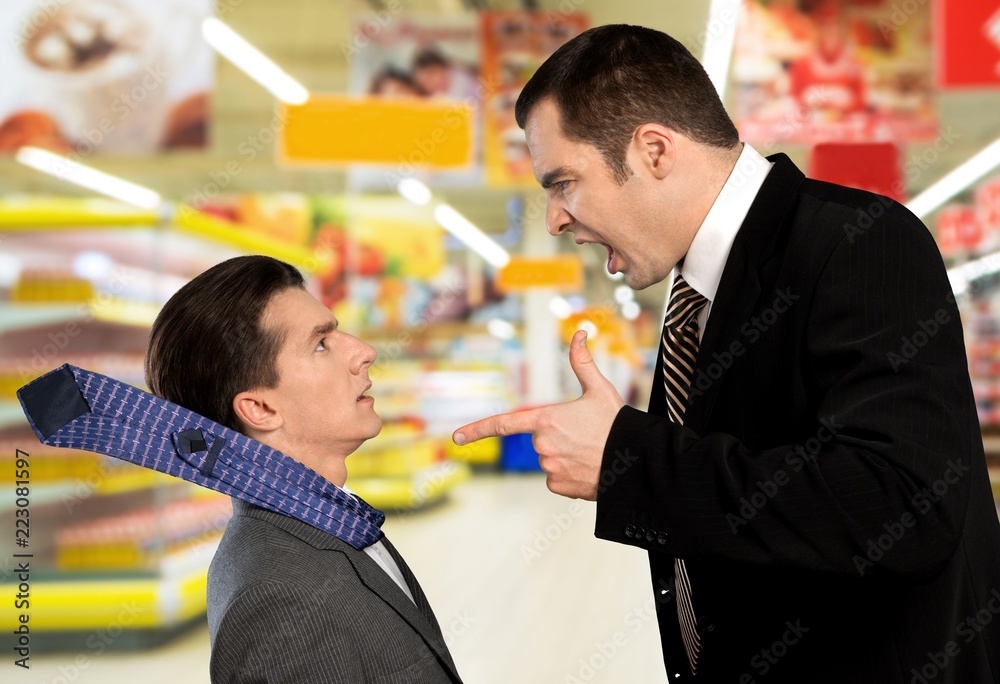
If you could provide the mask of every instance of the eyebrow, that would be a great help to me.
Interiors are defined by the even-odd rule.
[[[339,324],[331,319],[315,326],[309,336],[307,342],[310,343],[318,337],[325,335],[336,330]]]
[[[558,177],[566,175],[570,173],[567,167],[561,166],[544,174],[539,182],[542,188],[547,189],[555,182]]]

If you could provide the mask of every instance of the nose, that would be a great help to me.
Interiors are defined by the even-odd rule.
[[[549,234],[556,237],[565,232],[574,220],[572,216],[565,208],[561,201],[557,199],[550,198],[547,200],[546,215],[546,226]]]
[[[377,352],[374,347],[356,337],[351,336],[356,348],[353,355],[352,368],[353,373],[359,375],[371,366],[374,362],[377,356]]]

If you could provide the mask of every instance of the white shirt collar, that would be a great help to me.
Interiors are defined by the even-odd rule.
[[[757,194],[773,164],[761,155],[748,144],[744,143],[742,151],[729,177],[698,230],[684,259],[681,271],[686,281],[710,302],[714,300],[732,244]]]

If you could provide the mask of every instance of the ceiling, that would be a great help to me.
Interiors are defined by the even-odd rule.
[[[419,12],[458,13],[469,11],[460,0],[244,0],[216,0],[218,15],[312,91],[343,92],[348,86],[348,63],[345,49],[351,24],[357,18],[376,17],[378,12]],[[217,62],[217,84],[213,102],[212,138],[209,153],[179,153],[147,159],[96,158],[90,162],[99,168],[153,188],[170,197],[189,197],[211,181],[210,175],[235,157],[241,143],[268,125],[274,113],[272,96],[221,57]],[[540,9],[574,9],[588,13],[592,24],[617,23],[641,24],[666,31],[696,51],[708,16],[709,0],[539,0]],[[911,194],[919,191],[1000,135],[1000,92],[970,91],[940,95],[941,123],[957,140],[911,182]],[[279,168],[267,150],[252,161],[246,163],[227,191],[286,191],[310,193],[340,192],[346,187],[344,172]],[[486,231],[503,232],[506,222],[506,203],[510,192],[487,189],[443,191],[441,195]],[[0,193],[76,193],[71,187],[5,159],[0,160]],[[513,0],[481,0],[492,7],[514,6]],[[803,162],[803,149],[784,148],[795,161]],[[923,148],[906,149],[905,156],[922,154]]]

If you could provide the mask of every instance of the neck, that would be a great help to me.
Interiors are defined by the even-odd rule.
[[[727,182],[742,152],[743,144],[740,143],[729,151],[702,145],[704,154],[692,155],[689,168],[685,170],[684,177],[690,179],[690,184],[682,190],[684,197],[688,198],[685,202],[690,209],[686,225],[692,226],[688,241],[689,245]]]
[[[308,445],[299,445],[288,443],[279,436],[271,435],[261,435],[247,434],[252,438],[284,454],[311,469],[336,486],[343,487],[347,478],[346,457],[361,445],[356,445],[344,453],[340,450],[332,449],[321,451],[312,448]]]

